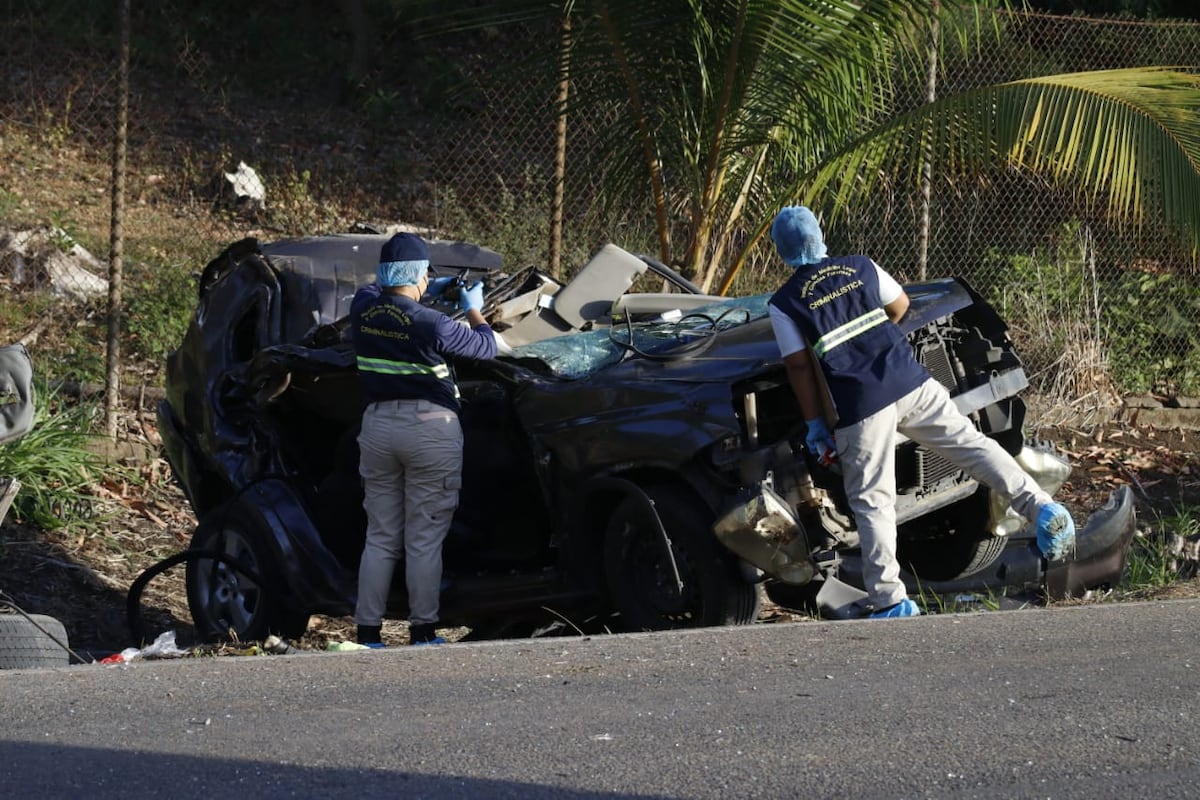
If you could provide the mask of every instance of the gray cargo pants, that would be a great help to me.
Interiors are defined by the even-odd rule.
[[[1053,500],[1001,445],[981,433],[955,406],[946,389],[934,379],[930,380],[889,406],[855,424],[836,430],[835,436],[847,497],[857,523],[863,555],[864,587],[868,594],[867,602],[877,609],[896,604],[907,596],[896,555],[895,434],[896,430],[947,459],[984,485],[1009,498],[1013,509],[1030,521],[1035,520],[1041,506]]]
[[[366,626],[379,626],[386,611],[396,561],[404,554],[410,624],[438,622],[442,561],[442,547],[458,502],[461,479],[463,440],[459,419],[454,411],[426,400],[393,400],[370,404],[364,413],[358,441],[360,449],[360,472],[364,487],[364,509],[368,519],[365,548],[360,563],[355,623]]]

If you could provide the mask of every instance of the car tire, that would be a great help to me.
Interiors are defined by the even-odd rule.
[[[2,614],[0,618],[0,669],[19,669],[67,666],[71,662],[67,634],[61,621],[50,616],[33,614],[28,617],[18,614]]]
[[[977,574],[996,561],[1008,544],[1008,537],[989,537],[979,539],[949,537],[938,545],[910,553],[903,561],[906,571],[920,581],[935,582],[960,580]]]
[[[944,524],[937,534],[924,540],[901,542],[898,555],[906,570],[918,578],[928,581],[941,581],[956,580],[976,574],[995,562],[1009,542],[1009,538],[988,535],[982,530],[988,515],[985,495],[978,494],[947,507],[944,517]],[[928,520],[922,520],[921,525],[928,525]]]
[[[193,534],[190,549],[197,552],[213,551],[223,554],[229,560],[220,560],[198,556],[187,560],[185,581],[188,605],[197,634],[203,641],[262,641],[273,633],[291,639],[302,635],[308,626],[309,614],[291,609],[285,604],[283,586],[274,551],[269,542],[270,532],[258,509],[245,499],[213,509],[203,517]]]
[[[611,602],[624,630],[655,630],[738,624],[747,624],[757,619],[758,597],[756,586],[746,581],[734,557],[722,549],[711,530],[713,518],[702,510],[704,505],[688,492],[676,487],[656,487],[647,493],[653,504],[653,512],[640,497],[629,497],[621,502],[608,522],[604,545],[605,576]],[[662,536],[654,519],[654,510],[666,533],[683,588],[677,591],[672,566],[666,556]]]

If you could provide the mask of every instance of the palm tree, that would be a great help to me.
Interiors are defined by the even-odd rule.
[[[893,183],[918,186],[921,157],[931,154],[943,180],[966,180],[987,169],[1001,166],[1032,171],[1106,209],[1111,219],[1144,226],[1153,217],[1181,234],[1194,262],[1200,247],[1200,77],[1196,70],[1148,67],[1054,75],[1009,82],[961,93],[892,118],[846,144],[796,180],[784,193],[800,202],[815,202],[822,197],[832,219],[858,200],[869,195],[884,174]],[[745,249],[726,272],[718,291],[726,292],[744,261]],[[749,236],[751,243],[761,238],[770,221],[766,218]]]
[[[897,87],[922,84],[924,44],[933,20],[964,35],[945,39],[969,44],[979,4],[962,0],[895,0],[883,4],[851,0],[571,0],[549,4],[535,0],[498,0],[471,14],[476,21],[526,22],[553,14],[570,20],[569,67],[576,88],[561,113],[602,115],[606,122],[594,150],[600,157],[589,168],[602,175],[605,197],[627,204],[643,197],[654,210],[660,259],[677,265],[706,290],[725,292],[782,203],[801,202],[823,209],[827,222],[872,192],[881,178],[918,191],[923,164],[933,163],[941,180],[963,180],[1000,167],[1033,170],[1103,203],[1114,218],[1140,223],[1154,216],[1180,231],[1194,258],[1200,245],[1200,145],[1195,109],[1200,108],[1200,79],[1193,70],[1150,68],[1061,75],[1002,83],[940,100],[897,115]],[[731,261],[718,282],[718,268]]]

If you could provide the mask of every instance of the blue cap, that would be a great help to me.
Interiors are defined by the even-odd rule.
[[[381,249],[380,263],[377,268],[377,283],[383,287],[417,285],[425,276],[430,263],[428,247],[422,238],[410,233],[398,233],[386,242]]]
[[[827,252],[820,226],[813,212],[805,206],[786,206],[778,213],[772,224],[770,232],[778,253],[784,262],[790,266],[795,267],[817,263],[826,257]]]

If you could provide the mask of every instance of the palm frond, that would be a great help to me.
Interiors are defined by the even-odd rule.
[[[895,118],[855,140],[799,181],[787,195],[831,199],[821,205],[842,208],[872,191],[881,176],[916,187],[921,156],[928,152],[937,173],[948,180],[962,179],[990,169],[1017,168],[1036,173],[1104,208],[1113,220],[1141,226],[1153,218],[1178,231],[1195,259],[1200,250],[1200,127],[1196,123],[1200,102],[1200,75],[1193,69],[1151,67],[1046,76],[989,86],[946,98]]]

